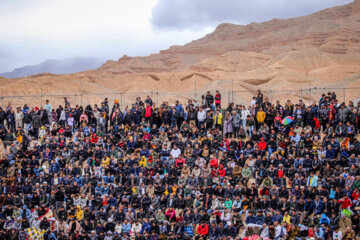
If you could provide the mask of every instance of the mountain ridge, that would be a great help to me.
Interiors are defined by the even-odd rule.
[[[128,93],[128,97],[122,100],[131,102],[133,97],[132,92],[158,92],[166,96],[161,100],[172,100],[176,98],[184,100],[194,96],[194,90],[203,92],[208,90],[213,91],[220,89],[226,92],[230,91],[241,92],[236,98],[240,102],[248,102],[257,89],[280,91],[292,89],[298,89],[310,86],[320,88],[327,86],[353,88],[360,87],[360,79],[351,79],[352,76],[360,76],[360,0],[355,0],[353,3],[326,9],[305,16],[287,19],[274,19],[260,23],[251,23],[246,26],[226,23],[218,26],[213,32],[182,46],[173,46],[156,54],[143,57],[130,57],[125,55],[117,61],[107,61],[98,68],[78,73],[61,75],[42,75],[17,79],[11,83],[5,83],[0,87],[13,95],[28,93],[35,94],[45,90],[52,93],[65,93],[76,91],[96,92],[112,90],[117,92]],[[279,100],[290,99],[297,100],[299,96],[284,93],[279,95]],[[85,99],[90,103],[98,102],[103,96],[95,96]],[[355,99],[359,93],[355,91],[346,95],[346,99]],[[35,87],[33,83],[37,83],[42,87]],[[171,96],[165,94],[179,92]],[[109,95],[110,99],[117,96]]]
[[[43,73],[60,74],[67,74],[89,70],[100,67],[105,61],[94,58],[76,57],[73,58],[59,59],[49,59],[37,64],[31,65],[27,65],[22,67],[16,68],[13,71],[9,72],[0,73],[0,77],[1,76],[8,78],[16,78],[25,77],[29,76]]]

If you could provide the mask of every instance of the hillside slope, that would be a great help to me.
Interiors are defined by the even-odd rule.
[[[198,92],[220,89],[223,93],[232,90],[243,92],[236,99],[241,102],[247,102],[257,89],[277,91],[281,90],[298,89],[309,86],[316,87],[360,87],[360,18],[360,0],[355,0],[353,3],[320,11],[307,16],[283,20],[277,19],[261,23],[252,23],[246,26],[230,24],[220,24],[215,31],[202,38],[182,46],[174,46],[157,54],[153,54],[146,57],[129,57],[125,56],[116,61],[108,61],[97,69],[69,75],[59,75],[43,74],[4,82],[0,87],[7,95],[38,94],[42,91],[51,94],[69,94],[80,90],[84,93],[101,92],[124,92],[123,101],[132,99],[137,95],[130,92],[160,92],[159,100],[177,98],[184,99],[194,96],[195,86]],[[114,99],[120,96],[105,94],[101,96],[89,95],[83,100],[93,103],[98,102],[105,96]],[[289,93],[279,94],[279,100],[299,97]],[[354,91],[346,96],[349,100],[357,97],[358,92]],[[183,94],[164,96],[169,92],[180,92]],[[55,97],[54,101],[62,100]]]

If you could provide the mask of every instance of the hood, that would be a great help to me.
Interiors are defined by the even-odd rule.
[[[322,214],[321,217],[322,222],[323,221],[327,221],[328,220],[328,216],[327,218],[326,214]]]

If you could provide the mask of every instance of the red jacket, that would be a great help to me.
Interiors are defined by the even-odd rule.
[[[147,106],[145,109],[145,117],[148,118],[151,116],[152,111],[152,107],[151,106]]]
[[[284,170],[280,170],[279,168],[278,173],[278,177],[281,178],[282,178],[282,177],[284,174]]]
[[[351,206],[352,204],[351,205],[351,201],[348,197],[346,200],[339,200],[338,203],[341,203],[341,208],[344,209],[345,209]]]
[[[185,163],[185,159],[180,157],[176,160],[176,167],[179,167],[184,165]]]
[[[197,231],[199,235],[204,236],[208,234],[209,230],[209,226],[206,224],[202,225],[199,225]]]
[[[221,95],[220,94],[216,94],[215,97],[215,103],[217,104],[221,104]]]
[[[143,137],[143,140],[147,140],[147,141],[151,140],[151,135],[149,133],[145,133]]]
[[[335,118],[336,112],[335,108],[331,107],[330,108],[328,113],[328,117],[329,121],[333,121]]]
[[[210,160],[210,166],[214,168],[217,168],[218,166],[218,160],[215,158],[214,158]]]
[[[352,196],[353,200],[357,200],[356,201],[358,200],[360,196],[360,192],[357,192],[357,193],[354,191],[351,196]]]
[[[225,168],[224,170],[223,165],[220,165],[220,168],[218,169],[218,173],[220,177],[225,177]]]
[[[93,133],[91,136],[90,142],[93,143],[97,143],[98,139],[97,135],[95,134],[97,133]]]
[[[259,149],[263,151],[265,150],[267,145],[263,138],[261,138],[260,142],[258,144]]]
[[[315,128],[316,130],[320,128],[321,126],[321,125],[318,119],[317,118],[313,118],[313,119],[315,123]]]

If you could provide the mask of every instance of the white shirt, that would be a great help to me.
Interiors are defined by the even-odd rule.
[[[245,109],[247,110],[242,110],[242,114],[241,118],[244,120],[246,120],[248,115],[250,115],[251,114],[249,110]]]
[[[275,229],[275,238],[280,237],[281,231],[281,227],[282,226],[278,225],[274,227]]]
[[[131,229],[132,235],[136,235],[134,234],[137,233],[141,231],[142,225],[141,224],[135,225],[137,224],[133,224]]]
[[[205,121],[206,117],[206,113],[203,109],[203,111],[198,111],[197,116],[198,121],[202,122]]]
[[[341,231],[338,231],[337,234],[334,230],[333,235],[333,239],[336,240],[341,240],[343,236],[343,235]]]
[[[250,106],[256,106],[256,100],[252,100],[250,104]]]
[[[178,147],[177,149],[172,149],[170,153],[173,158],[176,158],[180,156],[181,155],[181,151]]]

